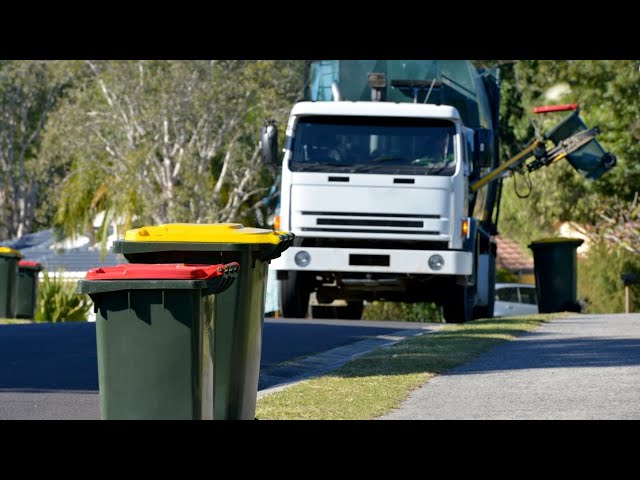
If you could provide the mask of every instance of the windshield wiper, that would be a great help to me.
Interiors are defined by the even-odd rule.
[[[349,167],[352,165],[346,165],[342,163],[332,162],[315,162],[313,163],[294,163],[291,165],[292,171],[298,172],[309,171],[321,171],[328,167]]]
[[[397,161],[408,160],[404,157],[395,155],[387,155],[385,156],[381,156],[371,160],[371,162],[375,163],[379,163],[391,161]]]
[[[385,170],[392,169],[398,169],[398,166],[392,166],[381,164],[376,165],[361,165],[357,166],[351,170],[351,173],[366,173],[381,169]]]

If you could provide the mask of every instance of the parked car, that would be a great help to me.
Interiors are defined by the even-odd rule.
[[[536,289],[535,285],[528,284],[508,283],[496,283],[495,290],[495,298],[494,317],[504,316],[534,314],[538,313],[538,309]]]

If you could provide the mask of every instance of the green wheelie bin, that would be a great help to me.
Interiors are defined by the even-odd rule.
[[[34,319],[37,306],[38,296],[38,279],[39,273],[42,269],[40,263],[26,260],[21,260],[18,264],[17,293],[16,318],[29,319]]]
[[[577,300],[577,248],[582,244],[584,240],[559,237],[537,240],[527,246],[533,251],[534,259],[534,266],[539,312],[546,313],[567,311],[580,312],[581,307]]]
[[[101,419],[184,420],[213,419],[213,369],[210,337],[212,299],[232,284],[238,271],[238,264],[231,263],[227,265],[143,264],[124,264],[112,267],[102,267],[89,270],[85,279],[78,282],[76,292],[89,295],[93,300],[96,313],[96,330]]]
[[[6,247],[0,247],[0,318],[16,318],[16,306],[17,300],[16,291],[17,287],[18,267],[19,260],[22,258],[22,254],[17,250]]]
[[[128,261],[136,263],[182,262],[189,263],[221,263],[236,262],[240,265],[237,279],[224,295],[216,296],[213,316],[214,368],[214,420],[246,420],[255,418],[261,352],[268,264],[292,244],[294,237],[292,233],[245,227],[241,224],[231,223],[215,224],[169,224],[144,227],[127,231],[124,240],[115,241],[112,248],[113,253],[121,253]]]

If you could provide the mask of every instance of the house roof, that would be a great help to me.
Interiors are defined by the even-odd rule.
[[[495,237],[497,245],[497,250],[496,269],[505,269],[511,271],[520,271],[533,270],[534,266],[532,255],[529,255],[514,241],[501,235]]]
[[[20,251],[24,259],[40,263],[43,268],[51,272],[62,270],[70,272],[84,273],[90,269],[101,266],[111,266],[127,262],[121,254],[106,253],[103,259],[99,247],[86,246],[64,249],[56,249],[54,236],[50,229],[25,235],[17,240],[0,242],[0,244]]]

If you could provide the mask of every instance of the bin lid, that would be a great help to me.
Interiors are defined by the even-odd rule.
[[[258,244],[273,244],[277,245],[283,240],[282,233],[273,230],[245,227],[241,224],[235,223],[201,224],[174,223],[155,226],[147,226],[126,231],[125,241],[142,242],[178,242],[211,243]]]
[[[8,247],[4,247],[0,246],[0,255],[13,256],[17,256],[21,258],[22,258],[22,254],[17,250]]]
[[[563,237],[552,237],[550,238],[545,238],[536,240],[529,244],[528,248],[532,249],[537,248],[541,248],[547,246],[564,244],[578,247],[584,243],[584,240],[580,239]]]
[[[221,264],[214,265],[204,264],[138,264],[130,263],[107,267],[100,267],[89,270],[86,275],[86,280],[125,280],[136,279],[159,280],[205,280],[221,276],[225,273],[225,266]]]
[[[41,264],[38,262],[26,260],[20,260],[18,265],[21,267],[41,268]]]

